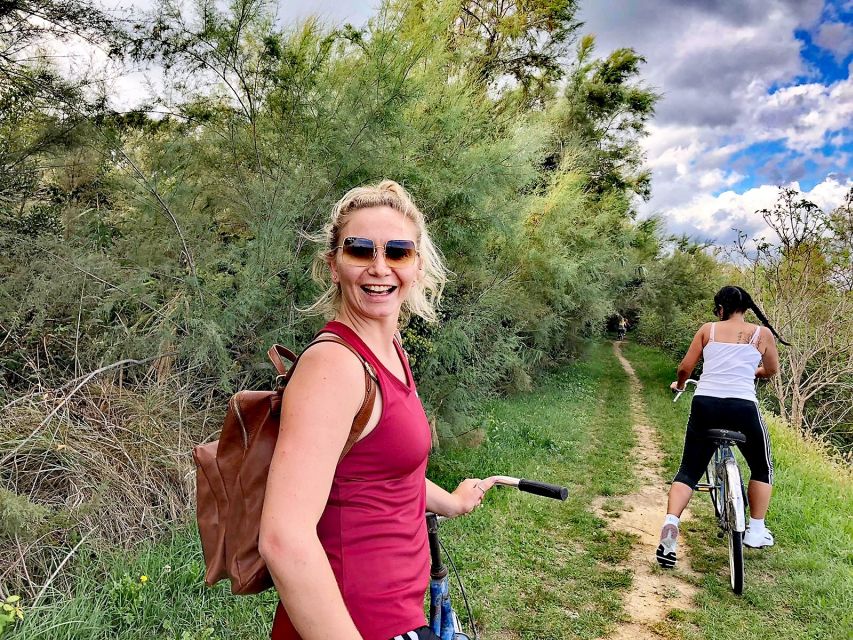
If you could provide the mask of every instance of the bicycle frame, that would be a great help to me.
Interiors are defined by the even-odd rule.
[[[431,513],[427,517],[427,526],[431,558],[430,599],[430,626],[433,632],[443,640],[470,640],[469,636],[462,632],[461,625],[451,603],[449,588],[449,573],[441,558],[440,544],[438,538],[438,527],[439,517]],[[475,640],[479,637],[475,631]]]

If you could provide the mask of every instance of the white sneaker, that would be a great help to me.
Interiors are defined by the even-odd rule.
[[[677,556],[676,552],[678,532],[678,527],[673,524],[666,524],[662,530],[660,543],[656,551],[656,557],[657,561],[662,568],[669,569],[674,568],[677,562]]]
[[[749,528],[747,528],[743,537],[743,544],[748,547],[755,548],[769,547],[774,545],[774,539],[772,534],[769,529],[765,528],[760,531],[753,531]]]

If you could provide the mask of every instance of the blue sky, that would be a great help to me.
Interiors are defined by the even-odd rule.
[[[725,244],[735,236],[734,227],[753,235],[764,235],[765,226],[757,210],[772,205],[780,185],[795,185],[817,204],[827,209],[840,205],[853,180],[853,79],[849,76],[853,60],[853,0],[581,0],[579,17],[585,23],[581,33],[595,33],[599,56],[621,47],[632,47],[645,57],[644,80],[663,95],[644,144],[653,177],[651,201],[639,205],[640,215],[661,214],[670,231]],[[362,25],[374,12],[380,0],[318,0],[297,2],[279,1],[279,19],[289,22],[317,14],[329,24],[348,22]],[[120,82],[128,96],[144,94],[143,74],[136,73]],[[131,6],[148,10],[154,0],[99,0],[104,7]]]

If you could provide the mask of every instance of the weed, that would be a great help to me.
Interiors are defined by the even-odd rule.
[[[0,605],[0,638],[4,635],[6,629],[11,627],[24,619],[23,609],[20,603],[20,596],[16,595],[9,595]]]

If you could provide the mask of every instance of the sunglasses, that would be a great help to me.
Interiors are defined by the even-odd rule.
[[[341,249],[342,263],[352,266],[366,267],[373,263],[376,257],[378,247],[382,246],[385,262],[389,267],[398,268],[410,266],[415,262],[415,258],[419,253],[413,240],[390,240],[383,245],[376,245],[372,240],[358,237],[346,237],[341,245],[334,247],[333,251]]]

